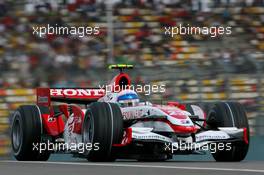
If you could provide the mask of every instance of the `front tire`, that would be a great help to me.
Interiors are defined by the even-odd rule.
[[[249,127],[247,119],[246,113],[243,107],[240,103],[232,102],[221,102],[214,104],[214,105],[209,113],[207,120],[207,124],[209,124],[208,128],[223,127],[229,127],[246,128],[247,130],[247,136],[248,136],[247,140],[249,141]],[[212,154],[215,160],[218,161],[232,161],[230,162],[242,161],[246,156],[248,151],[249,145],[249,144],[243,141],[240,142],[231,144],[231,149],[229,150],[216,150],[216,152]],[[218,147],[217,145],[216,148]]]
[[[41,153],[35,147],[34,149],[34,145],[38,145],[41,141],[42,126],[41,125],[41,117],[38,109],[37,106],[31,105],[23,105],[25,106],[21,106],[14,112],[13,116],[13,120],[11,128],[11,143],[14,156],[17,160],[22,161],[45,161],[49,159],[50,153],[51,152],[45,151]]]
[[[84,144],[90,143],[94,146],[96,143],[98,147],[98,150],[93,149],[89,150],[85,150],[85,155],[89,161],[111,161],[115,160],[115,154],[113,149],[111,145],[121,143],[123,135],[123,119],[121,111],[118,105],[113,103],[95,102],[86,111],[84,120],[83,125],[82,135]]]

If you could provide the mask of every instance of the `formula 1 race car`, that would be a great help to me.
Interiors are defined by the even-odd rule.
[[[162,161],[173,158],[173,155],[182,154],[203,154],[210,151],[216,161],[240,161],[244,159],[247,153],[249,145],[249,128],[246,114],[242,105],[236,102],[223,102],[192,104],[188,103],[184,104],[177,102],[167,102],[167,104],[153,104],[147,101],[140,101],[137,93],[129,87],[132,87],[130,76],[122,71],[134,67],[131,65],[111,65],[110,69],[119,69],[120,73],[114,77],[108,86],[112,87],[110,93],[103,88],[37,88],[36,92],[37,96],[37,101],[36,105],[24,105],[19,107],[12,115],[13,119],[12,123],[11,140],[14,157],[18,160],[23,161],[29,160],[40,161],[47,161],[51,153],[70,153],[77,157],[82,157],[92,161],[113,161],[116,159],[135,159],[141,161]],[[209,109],[204,108],[209,105]]]

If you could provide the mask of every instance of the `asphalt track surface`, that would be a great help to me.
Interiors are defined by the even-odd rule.
[[[235,174],[243,175],[260,174],[264,174],[264,162],[260,161],[246,161],[235,163],[223,163],[211,161],[178,161],[156,162],[147,162],[125,161],[119,161],[108,163],[100,163],[83,161],[67,161],[62,162],[58,161],[38,162],[21,162],[10,160],[2,160],[0,163],[0,174],[3,175],[142,175],[162,175],[166,174],[183,175],[237,175]]]

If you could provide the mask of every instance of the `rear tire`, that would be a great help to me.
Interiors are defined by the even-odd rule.
[[[99,148],[98,150],[93,149],[91,150],[85,150],[85,155],[89,161],[115,161],[115,154],[113,149],[111,145],[121,143],[123,135],[123,119],[121,111],[118,105],[113,103],[95,102],[86,111],[84,120],[83,125],[82,135],[84,144],[90,143],[94,146],[96,143]]]
[[[234,102],[219,102],[214,105],[209,113],[207,120],[208,120],[207,124],[210,124],[209,128],[222,127],[232,127],[243,128],[247,128],[247,132],[248,140],[249,142],[249,127],[245,110],[241,104]],[[218,161],[229,161],[233,162],[237,161],[241,161],[246,157],[248,150],[249,144],[248,144],[243,141],[242,141],[238,143],[232,143],[231,148],[230,150],[216,150],[216,152],[212,154],[215,160]],[[216,148],[218,147],[216,144]]]
[[[25,106],[21,106],[14,112],[13,116],[13,120],[11,128],[11,143],[13,151],[14,156],[17,160],[22,161],[45,161],[49,159],[50,153],[51,152],[45,151],[41,153],[35,148],[34,148],[33,144],[38,145],[41,141],[41,136],[42,130],[41,117],[38,109],[37,106],[31,105],[23,105]]]

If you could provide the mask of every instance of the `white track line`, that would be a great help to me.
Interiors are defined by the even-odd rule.
[[[172,169],[193,170],[203,170],[218,171],[222,171],[241,172],[247,172],[264,173],[264,170],[258,169],[243,169],[225,168],[217,168],[201,167],[197,167],[189,166],[191,167],[183,166],[172,166],[154,165],[150,165],[136,164],[132,164],[108,163],[86,163],[68,162],[39,162],[25,161],[27,162],[21,161],[0,161],[0,163],[13,163],[32,164],[44,164],[63,165],[70,165],[89,166],[98,166],[117,167],[126,167],[145,168],[153,168]]]

